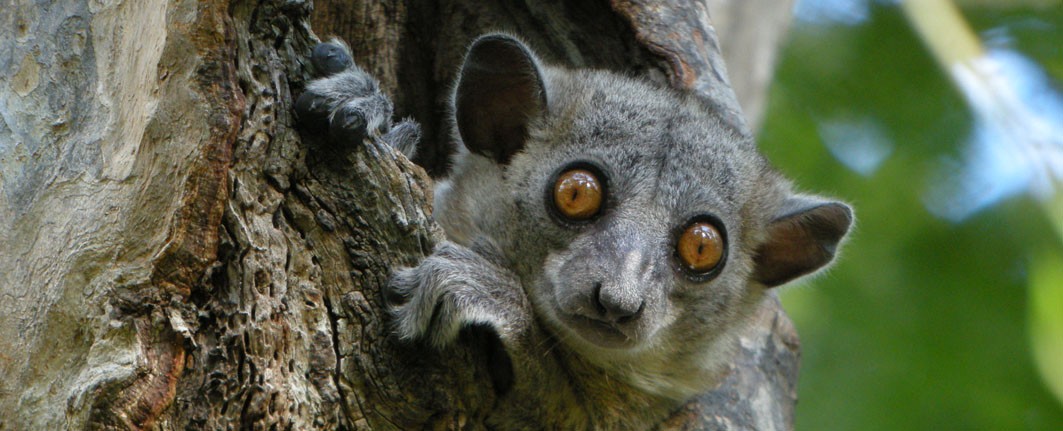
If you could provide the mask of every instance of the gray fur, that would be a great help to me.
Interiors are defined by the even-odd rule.
[[[457,130],[456,136],[478,136],[473,153],[459,145],[450,177],[436,186],[436,218],[449,236],[420,266],[398,270],[390,282],[397,335],[442,346],[454,341],[462,327],[475,324],[493,328],[513,364],[514,381],[488,422],[497,429],[647,429],[688,399],[716,385],[725,373],[737,333],[770,287],[754,274],[771,273],[773,286],[826,266],[853,219],[846,205],[792,192],[789,182],[776,173],[747,137],[723,123],[711,109],[688,94],[604,71],[562,69],[543,65],[524,44],[506,34],[481,37],[471,48],[501,43],[484,52],[527,55],[526,61],[477,62],[475,74],[463,70],[456,92],[475,91],[467,100],[487,100],[500,117],[514,112],[517,117],[489,118],[480,109],[472,119],[488,118],[488,125],[462,117],[470,114],[454,108],[450,120],[457,127],[507,127],[502,132]],[[606,175],[606,205],[597,219],[577,227],[559,221],[549,210],[548,188],[558,170],[574,162],[590,162]],[[707,281],[691,277],[680,269],[675,256],[676,232],[693,217],[708,214],[721,221],[728,237],[726,260],[719,273]],[[515,85],[501,78],[497,89],[464,80],[483,75],[484,66],[491,73],[519,75],[519,95],[505,93]],[[484,137],[527,136],[520,142],[494,143]],[[786,254],[790,250],[814,250],[808,257]],[[321,94],[334,94],[334,84],[322,84]],[[528,92],[529,81],[542,87]]]
[[[378,81],[351,61],[350,51],[346,44],[336,38],[326,44],[322,44],[315,48],[311,61],[324,76],[309,83],[305,91],[296,102],[296,111],[302,123],[326,123],[333,140],[344,142],[359,142],[367,136],[378,136],[410,158],[414,156],[421,133],[419,125],[411,120],[404,120],[397,125],[392,124],[393,106],[389,98],[381,91]]]

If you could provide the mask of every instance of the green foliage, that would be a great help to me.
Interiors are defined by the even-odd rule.
[[[786,290],[782,297],[802,336],[803,353],[797,421],[797,430],[1063,430],[1063,403],[1054,397],[1038,373],[1029,341],[1027,283],[1035,251],[1048,249],[1060,257],[1061,242],[1037,202],[1022,197],[1008,200],[957,224],[936,219],[924,207],[925,194],[934,177],[931,173],[945,158],[958,156],[970,135],[971,119],[967,106],[894,6],[872,6],[871,20],[857,26],[797,24],[781,60],[761,141],[761,148],[780,169],[807,189],[834,195],[854,203],[858,220],[856,230],[831,275]],[[977,31],[1006,28],[1011,46],[1044,67],[1059,82],[1063,75],[1063,7],[1036,11],[965,11]],[[822,125],[833,120],[881,127],[881,134],[892,146],[892,153],[874,172],[863,176],[844,167],[821,142]],[[1063,319],[1063,307],[1041,310],[1057,322]],[[990,39],[1000,36],[994,32],[982,33]]]
[[[1059,399],[1063,401],[1063,310],[1063,260],[1063,253],[1054,248],[1041,251],[1035,255],[1031,266],[1030,283],[1030,300],[1029,311],[1030,341],[1033,348],[1034,357],[1047,385]]]

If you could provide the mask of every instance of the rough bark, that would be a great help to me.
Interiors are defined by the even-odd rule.
[[[305,1],[183,0],[36,3],[2,0],[0,23],[0,177],[0,389],[0,429],[154,428],[159,429],[422,429],[478,428],[493,399],[484,340],[471,333],[463,345],[441,352],[396,342],[390,335],[378,292],[393,265],[416,263],[442,235],[429,219],[431,182],[425,172],[377,141],[341,148],[301,137],[295,130],[290,105],[308,78],[306,59],[314,40],[307,23],[312,7]],[[441,148],[448,132],[440,125],[447,87],[466,42],[485,29],[506,29],[525,36],[550,62],[646,75],[696,92],[744,124],[729,88],[703,2],[675,0],[656,5],[635,1],[455,1],[317,2],[318,25],[351,41],[358,62],[380,77],[402,113],[424,123],[430,148]],[[722,388],[688,405],[661,427],[667,429],[786,429],[792,416],[797,356],[797,336],[776,302],[770,302],[742,343],[742,356]],[[443,150],[419,160],[433,173],[443,172]]]

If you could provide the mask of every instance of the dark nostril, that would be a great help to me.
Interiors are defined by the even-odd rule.
[[[601,292],[602,286],[602,282],[596,282],[593,287],[593,292],[594,304],[599,315],[603,316],[607,316],[607,310],[602,301]]]

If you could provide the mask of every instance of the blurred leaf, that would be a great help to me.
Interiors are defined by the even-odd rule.
[[[1063,256],[1058,249],[1042,251],[1034,257],[1031,268],[1029,289],[1030,293],[1029,314],[1030,334],[1034,358],[1045,383],[1058,399],[1063,403]]]

